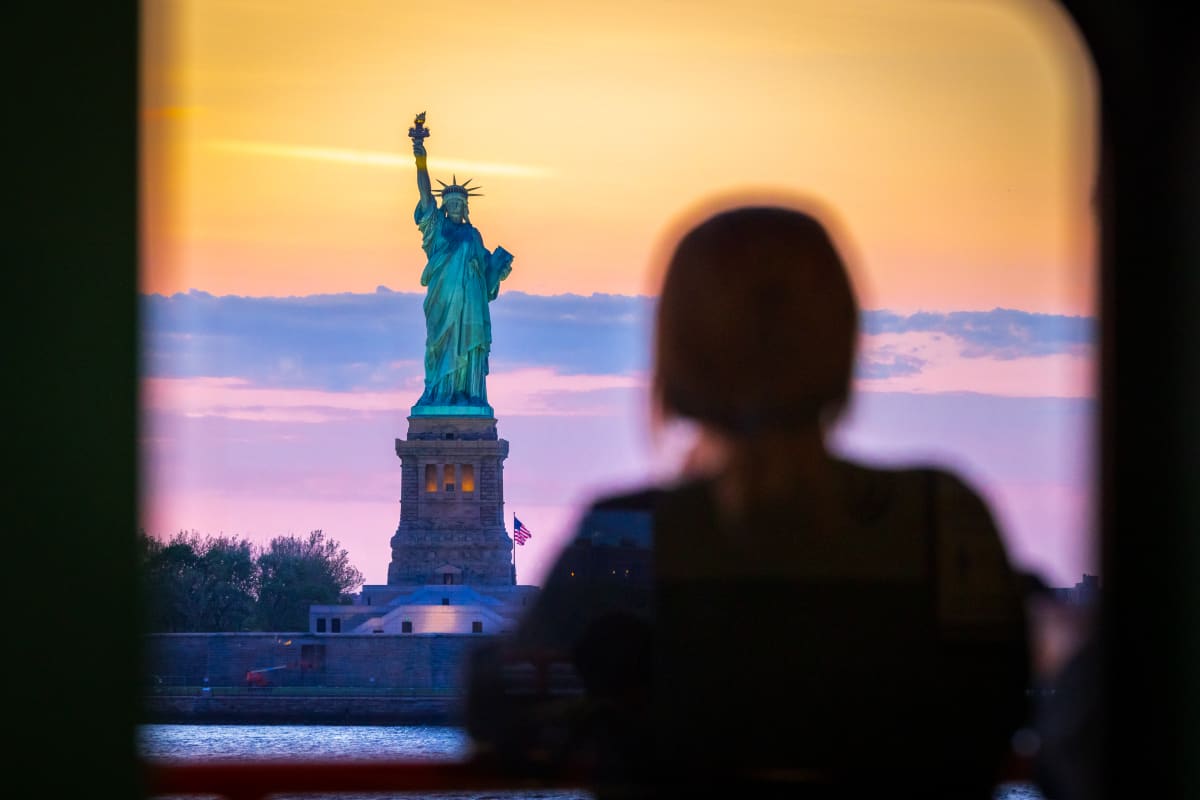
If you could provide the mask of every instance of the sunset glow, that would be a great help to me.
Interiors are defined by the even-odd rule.
[[[1093,306],[1091,190],[1095,156],[1091,127],[1094,101],[1080,46],[1060,12],[1040,3],[777,2],[660,4],[455,3],[451,9],[372,1],[331,9],[325,2],[147,2],[144,130],[147,185],[144,291],[168,293],[199,287],[216,294],[273,295],[416,288],[422,259],[410,215],[416,198],[408,128],[416,111],[427,110],[432,174],[486,177],[485,194],[471,209],[491,245],[501,243],[517,256],[510,286],[533,293],[646,293],[647,255],[670,218],[705,196],[755,187],[811,195],[839,213],[861,251],[866,306],[898,309],[1007,307],[1082,314]]]
[[[301,0],[146,0],[142,17],[143,521],[156,537],[183,529],[240,534],[254,541],[321,528],[347,546],[369,584],[384,582],[398,507],[400,472],[393,445],[423,387],[422,249],[412,213],[418,199],[409,130],[416,112],[427,111],[429,166],[433,179],[474,178],[483,191],[469,209],[488,249],[502,245],[516,260],[491,310],[495,331],[487,396],[512,447],[504,478],[507,511],[517,511],[537,536],[518,556],[520,582],[539,582],[587,501],[603,491],[653,480],[670,466],[647,422],[650,324],[665,245],[687,215],[714,198],[785,196],[828,210],[865,313],[856,399],[836,439],[847,454],[891,463],[938,462],[959,470],[993,503],[1014,560],[1065,586],[1097,566],[1091,531],[1091,456],[1095,387],[1095,87],[1085,50],[1063,12],[1046,1],[775,0],[670,2],[409,4],[378,0],[341,4]]]

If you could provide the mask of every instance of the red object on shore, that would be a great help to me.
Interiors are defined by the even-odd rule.
[[[276,667],[263,668],[251,670],[246,673],[245,679],[247,686],[256,687],[265,687],[270,685],[269,673],[280,670],[286,669],[286,666],[274,666]]]

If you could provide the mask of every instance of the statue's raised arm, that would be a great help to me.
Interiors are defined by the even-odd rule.
[[[430,132],[424,126],[425,112],[421,112],[414,118],[414,125],[409,131],[409,135],[412,140],[417,172],[417,182],[420,198],[419,203],[423,212],[429,212],[436,204],[432,191],[430,178],[427,167],[427,154],[423,142]]]

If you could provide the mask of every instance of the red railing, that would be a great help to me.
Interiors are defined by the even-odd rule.
[[[145,788],[148,796],[185,795],[217,795],[234,800],[258,800],[274,794],[307,793],[393,792],[400,793],[462,791],[514,791],[552,788],[577,789],[587,784],[581,776],[561,774],[519,776],[477,762],[391,761],[326,762],[308,761],[145,764]]]
[[[591,782],[585,774],[559,771],[536,774],[515,774],[485,763],[472,761],[352,761],[330,762],[306,761],[249,762],[146,764],[144,770],[146,792],[149,797],[176,795],[218,795],[229,800],[260,800],[270,795],[297,793],[404,793],[466,791],[508,791],[562,789],[585,789]],[[1002,778],[1002,782],[1031,782],[1033,766],[1027,759],[1013,758]],[[798,789],[823,783],[815,773],[797,773],[782,778]]]

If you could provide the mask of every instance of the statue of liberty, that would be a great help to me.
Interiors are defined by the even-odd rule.
[[[424,305],[426,323],[425,374],[424,391],[412,413],[416,415],[492,415],[486,394],[486,379],[492,335],[488,304],[498,296],[500,282],[510,274],[513,256],[501,247],[489,252],[476,228],[469,221],[468,199],[478,194],[470,179],[459,185],[455,175],[449,185],[439,180],[442,189],[432,190],[423,140],[429,135],[423,111],[409,130],[416,162],[419,199],[414,215],[427,259],[420,281],[427,289]],[[435,200],[435,194],[441,197],[440,208]]]

